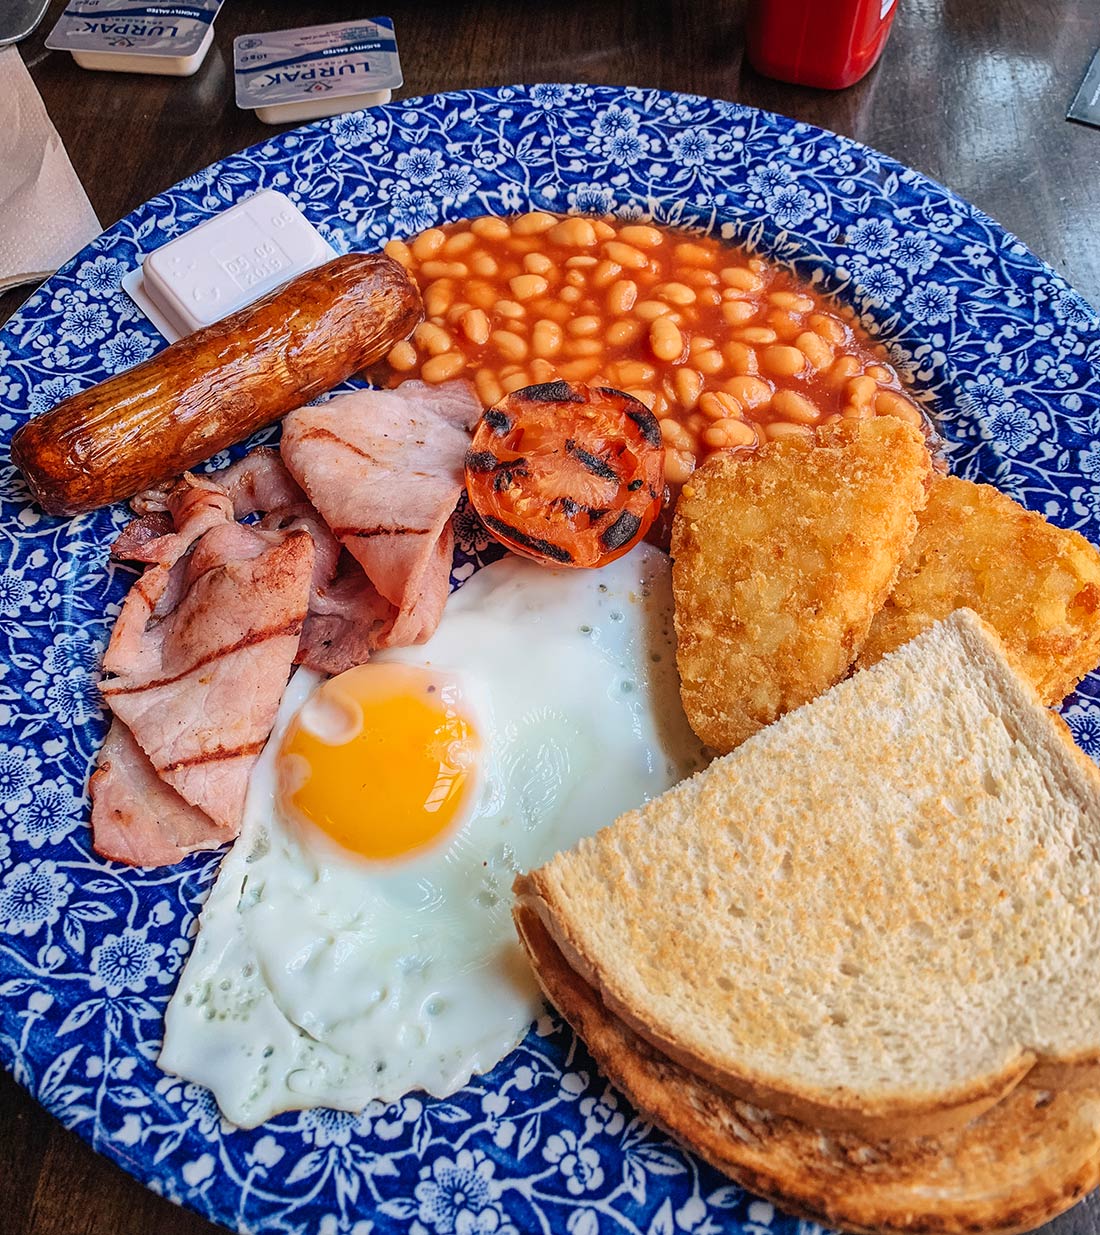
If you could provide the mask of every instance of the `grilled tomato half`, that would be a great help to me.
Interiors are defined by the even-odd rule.
[[[626,393],[610,388],[556,381],[518,389],[482,414],[464,463],[469,500],[490,532],[511,550],[546,564],[585,568],[600,567],[627,552],[645,535],[662,506],[664,455],[658,421],[645,405]]]

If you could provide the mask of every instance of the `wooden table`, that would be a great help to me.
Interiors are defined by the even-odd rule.
[[[881,65],[863,83],[837,94],[792,87],[760,78],[742,63],[743,6],[735,0],[637,0],[421,1],[381,6],[396,22],[409,94],[524,81],[582,81],[650,86],[729,98],[780,112],[853,136],[950,186],[1015,233],[1095,304],[1100,305],[1100,131],[1064,122],[1064,112],[1100,39],[1100,11],[1092,0],[904,0]],[[215,47],[197,76],[184,80],[85,73],[66,54],[46,52],[42,41],[64,4],[56,0],[37,35],[22,45],[23,54],[102,223],[108,226],[138,204],[210,162],[269,136],[272,130],[233,105],[230,64],[232,38],[239,33],[373,14],[350,0],[303,1],[296,5],[229,0],[217,22]],[[154,1197],[45,1115],[6,1075],[0,1075],[0,1230],[10,1235],[210,1235],[214,1227]],[[1100,1192],[1047,1228],[1061,1235],[1100,1233]],[[16,309],[30,289],[0,295],[0,323]]]

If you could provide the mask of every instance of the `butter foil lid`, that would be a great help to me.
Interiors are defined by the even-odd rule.
[[[198,50],[224,0],[196,0],[192,3],[128,3],[124,0],[69,0],[59,20],[45,41],[47,47],[57,50],[105,52],[162,56],[190,56]]]
[[[380,17],[356,22],[342,22],[268,33],[239,36],[234,41],[234,70],[237,105],[244,110],[317,98],[320,94],[337,97],[400,87],[403,80],[391,18]]]

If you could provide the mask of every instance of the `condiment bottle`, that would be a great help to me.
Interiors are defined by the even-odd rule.
[[[746,32],[747,58],[758,73],[790,83],[833,89],[842,89],[860,80],[876,63],[886,42],[896,11],[896,0],[750,0]]]

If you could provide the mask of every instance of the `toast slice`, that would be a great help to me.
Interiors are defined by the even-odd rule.
[[[618,1019],[665,1055],[742,1100],[820,1127],[847,1129],[868,1136],[925,1134],[960,1126],[1000,1100],[1031,1073],[1033,1083],[1059,1088],[1100,1082],[1100,773],[1007,662],[994,631],[965,609],[744,743],[739,750],[515,882],[519,904],[536,912],[570,965]]]
[[[952,477],[935,479],[914,540],[903,563],[894,590],[875,617],[856,664],[865,668],[960,606],[971,607],[997,630],[1014,665],[1032,682],[1045,704],[1058,704],[1100,661],[1100,552],[1079,533],[1058,528],[990,486]]]
[[[681,694],[689,723],[704,743],[723,754],[779,716],[815,697],[846,675],[865,638],[873,618],[891,590],[917,527],[917,512],[924,506],[932,462],[921,433],[894,418],[879,417],[867,421],[841,422],[818,430],[815,440],[780,439],[745,457],[719,452],[709,458],[684,487],[674,516],[671,547]]]
[[[764,1111],[708,1084],[657,1051],[612,1014],[568,965],[534,910],[521,906],[516,913],[517,927],[543,991],[586,1044],[603,1071],[645,1116],[742,1186],[805,1218],[850,1231],[950,1235],[969,1235],[977,1231],[1005,1234],[1032,1230],[1064,1210],[1100,1183],[1100,1089],[1048,1091],[1021,1085],[987,1113],[961,1129],[934,1137],[873,1142],[846,1133],[828,1133]]]

